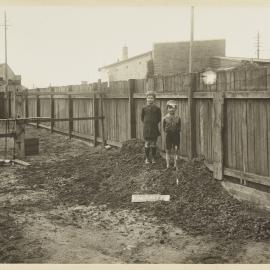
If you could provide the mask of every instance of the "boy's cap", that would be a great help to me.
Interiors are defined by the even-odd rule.
[[[166,105],[169,106],[176,108],[177,107],[177,103],[173,100],[169,100]]]
[[[146,93],[146,97],[150,96],[154,96],[152,97],[156,98],[156,93],[152,91],[149,91]]]

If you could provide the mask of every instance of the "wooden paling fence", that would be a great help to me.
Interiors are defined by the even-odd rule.
[[[69,122],[53,122],[45,128],[82,138],[101,142],[103,137],[110,144],[120,146],[122,142],[131,138],[142,138],[142,124],[140,120],[140,112],[145,103],[145,91],[154,90],[157,94],[156,104],[161,107],[163,116],[166,112],[166,102],[170,99],[176,100],[178,105],[178,112],[182,122],[180,153],[183,158],[191,159],[195,157],[204,156],[208,167],[213,170],[213,174],[216,179],[222,179],[223,175],[230,176],[265,185],[270,186],[270,76],[268,68],[237,69],[217,72],[217,80],[215,84],[210,86],[203,83],[202,77],[199,73],[185,74],[176,74],[171,76],[150,78],[146,80],[132,80],[116,82],[111,82],[109,86],[102,82],[81,86],[53,87],[42,89],[32,89],[25,92],[25,116],[36,116],[58,118],[63,117],[70,118]],[[76,117],[101,116],[105,116],[103,124],[100,120],[91,121],[85,120],[75,121]],[[158,142],[160,148],[164,150],[164,135],[163,132]],[[37,126],[45,126],[38,123]]]
[[[46,117],[51,118],[49,122],[43,124],[37,121],[36,126],[50,129],[53,132],[58,132],[64,134],[68,134],[70,138],[73,137],[77,137],[88,140],[92,140],[96,146],[97,141],[105,143],[104,124],[104,115],[102,111],[103,103],[103,97],[100,91],[96,88],[97,84],[93,84],[93,89],[88,87],[86,92],[76,86],[74,87],[71,86],[63,88],[59,87],[57,88],[51,87],[47,89],[39,89],[29,90],[25,92],[25,103],[24,107],[25,111],[24,113],[25,117],[31,117],[35,116],[40,117]]]

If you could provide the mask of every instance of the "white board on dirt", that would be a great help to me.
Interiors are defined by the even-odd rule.
[[[170,201],[170,195],[151,194],[135,194],[137,195],[132,195],[132,202],[146,202],[163,201]]]
[[[26,166],[30,166],[30,163],[26,162],[22,160],[16,159],[14,159],[13,162],[20,165]]]

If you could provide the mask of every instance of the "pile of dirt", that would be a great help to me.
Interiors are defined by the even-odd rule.
[[[108,207],[115,208],[136,209],[150,215],[158,216],[161,220],[174,223],[189,233],[195,235],[211,235],[225,239],[248,239],[265,240],[270,239],[270,218],[265,213],[256,211],[252,206],[238,201],[222,188],[220,182],[213,179],[212,175],[204,165],[202,161],[196,160],[189,162],[180,162],[178,171],[165,170],[165,161],[160,158],[157,164],[144,165],[143,142],[138,140],[131,140],[124,143],[122,149],[103,150],[98,153],[88,153],[51,164],[32,164],[31,169],[31,176],[26,170],[21,172],[24,181],[33,186],[48,187],[55,196],[55,204],[78,205],[76,204],[87,205],[93,202],[100,204],[106,203]],[[171,202],[144,203],[131,203],[131,195],[136,194],[152,193],[167,194],[171,195]]]
[[[251,239],[262,240],[270,239],[270,222],[269,213],[259,212],[249,204],[240,202],[234,198],[221,186],[220,182],[213,179],[211,171],[209,172],[202,161],[182,162],[178,172],[171,170],[160,170],[165,167],[164,161],[160,160],[158,164],[149,168],[145,168],[143,164],[143,158],[138,159],[134,159],[116,172],[109,179],[105,179],[101,189],[95,199],[100,202],[107,198],[106,202],[112,206],[117,207],[122,207],[137,208],[144,212],[157,216],[161,219],[167,221],[171,221],[192,235],[203,235],[207,234],[228,239]],[[136,193],[145,194],[167,194],[171,196],[171,200],[169,203],[163,202],[134,204],[130,203],[131,195]],[[135,176],[131,176],[131,172],[135,172]]]
[[[221,186],[220,182],[212,179],[212,173],[208,171],[202,162],[197,161],[193,162],[187,162],[183,163],[179,171],[176,175],[169,173],[164,173],[157,179],[160,192],[166,194],[171,194],[172,202],[168,204],[160,204],[152,207],[155,214],[166,219],[167,217],[183,229],[191,234],[196,235],[207,234],[226,239],[250,239],[263,240],[270,239],[270,222],[269,213],[259,212],[249,204],[241,202],[235,199]],[[179,179],[179,185],[176,184],[175,177]]]
[[[143,152],[144,146],[144,142],[142,140],[134,139],[130,139],[132,140],[128,140],[123,143],[121,148],[120,153],[123,155],[137,155],[137,154],[141,155]]]

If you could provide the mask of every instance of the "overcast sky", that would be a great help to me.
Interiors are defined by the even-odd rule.
[[[121,51],[124,44],[128,45],[130,57],[151,50],[154,42],[189,41],[190,25],[190,6],[143,6],[139,7],[133,6],[104,6],[100,7],[88,6],[58,6],[45,7],[39,6],[33,7],[29,6],[25,7],[14,6],[10,7],[0,6],[0,19],[3,25],[4,19],[4,10],[6,10],[8,22],[11,26],[8,30],[8,63],[15,73],[22,75],[22,83],[27,87],[46,87],[51,84],[55,86],[59,85],[80,84],[83,80],[93,82],[99,78],[98,68],[106,64],[111,64],[121,57]],[[260,31],[262,47],[261,57],[270,59],[270,37],[269,33],[270,19],[270,6],[236,6],[228,7],[195,6],[195,14],[194,36],[195,40],[226,38],[226,56],[235,56],[256,57],[256,50],[255,46],[257,32]],[[4,62],[4,29],[2,26],[0,37],[0,62]]]

